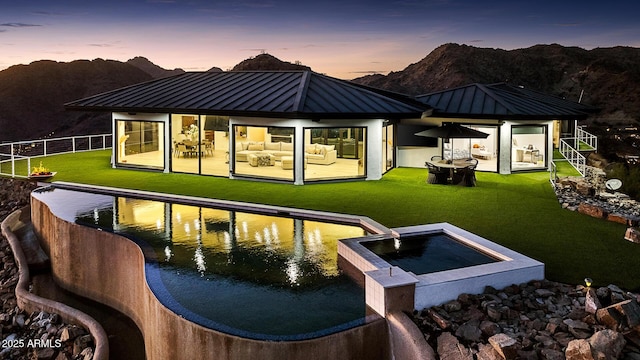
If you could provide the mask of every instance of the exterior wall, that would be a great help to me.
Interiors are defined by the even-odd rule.
[[[396,166],[399,167],[425,168],[425,161],[430,160],[432,156],[441,155],[442,151],[441,144],[437,147],[397,147],[397,157]]]
[[[132,241],[109,232],[82,226],[62,220],[51,213],[47,205],[32,197],[32,223],[45,251],[50,257],[53,277],[59,285],[70,291],[108,305],[130,317],[137,325],[143,334],[147,359],[199,359],[203,358],[238,359],[274,358],[311,360],[318,359],[391,359],[387,325],[384,319],[377,319],[367,324],[349,330],[319,338],[301,341],[281,342],[252,340],[229,335],[191,323],[163,306],[149,288],[145,278],[145,260],[141,249]]]

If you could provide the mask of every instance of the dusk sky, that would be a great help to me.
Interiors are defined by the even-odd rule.
[[[554,43],[588,49],[621,45],[640,47],[640,1],[528,1],[508,0],[483,1],[471,0],[327,1],[283,0],[212,1],[196,0],[122,0],[102,1],[79,0],[0,0],[0,71],[10,66],[44,59],[60,61],[101,58],[125,61],[136,56],[143,56],[160,66],[170,69],[178,67],[188,71],[205,71],[214,66],[227,70],[247,58],[266,52],[286,61],[299,61],[316,71],[340,78],[349,79],[376,72],[398,71],[420,60],[439,45],[450,42],[488,48],[512,49]]]

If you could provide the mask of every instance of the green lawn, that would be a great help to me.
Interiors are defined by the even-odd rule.
[[[598,285],[616,284],[631,291],[640,291],[640,267],[636,266],[640,255],[640,246],[624,240],[625,226],[561,209],[549,181],[549,173],[542,172],[502,175],[491,173],[477,173],[478,186],[471,188],[429,184],[425,182],[427,169],[399,168],[391,171],[378,181],[368,181],[316,184],[301,186],[183,174],[166,174],[143,171],[111,169],[109,163],[110,151],[96,151],[83,153],[52,156],[43,159],[43,165],[58,172],[54,180],[118,187],[319,210],[367,216],[389,227],[395,227],[438,222],[448,222],[546,263],[546,275],[548,279],[567,283],[580,284],[587,275]],[[559,174],[578,174],[567,164],[559,163]]]

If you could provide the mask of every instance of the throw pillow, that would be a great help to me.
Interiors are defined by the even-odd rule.
[[[251,144],[253,145],[249,145],[247,150],[252,151],[261,151],[263,150],[263,146],[258,144]]]
[[[281,143],[279,142],[266,142],[265,145],[265,150],[269,150],[278,151],[280,150]]]
[[[316,145],[314,144],[310,145],[306,145],[305,148],[305,152],[310,153],[308,154],[313,154],[315,153]]]
[[[284,151],[293,151],[293,143],[281,143],[281,150]]]

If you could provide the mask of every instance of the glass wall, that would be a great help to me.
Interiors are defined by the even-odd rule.
[[[191,114],[171,114],[172,171],[178,172],[225,176],[229,175],[228,156],[228,116],[203,116]]]
[[[477,170],[496,172],[498,171],[498,142],[499,136],[498,131],[498,127],[492,126],[464,125],[467,127],[490,135],[486,138],[477,138],[471,139],[467,138],[459,139],[450,139],[449,142],[443,142],[443,155],[445,159],[462,159],[473,158],[478,160]]]
[[[120,166],[132,165],[138,167],[164,169],[164,148],[163,144],[164,134],[164,124],[159,122],[133,120],[116,120],[117,143],[116,162]]]
[[[266,127],[233,125],[233,147],[234,155],[233,174],[238,175],[292,181],[294,180],[294,168],[295,164],[294,157],[295,129],[291,127]]]
[[[308,128],[304,130],[305,138],[305,161],[308,165],[304,173],[304,180],[316,180],[358,178],[366,176],[366,127],[353,127],[351,128]]]
[[[512,126],[512,170],[542,169],[546,168],[547,156],[546,152],[547,146],[547,126],[543,125],[532,125],[528,126]]]

